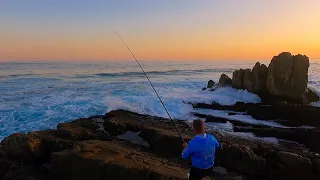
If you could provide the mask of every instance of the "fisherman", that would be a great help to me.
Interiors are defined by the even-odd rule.
[[[207,134],[205,133],[205,129],[204,124],[202,120],[194,120],[193,123],[193,128],[196,135],[193,139],[189,141],[189,143],[184,142],[182,146],[183,146],[182,157],[184,159],[188,159],[190,156],[192,161],[192,166],[190,170],[189,179],[190,180],[201,180],[205,177],[209,176],[212,174],[213,164],[214,166],[215,153],[216,149],[220,147],[220,145],[213,135]]]

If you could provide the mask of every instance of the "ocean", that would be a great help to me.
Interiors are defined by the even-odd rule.
[[[135,62],[101,62],[99,63],[0,63],[0,140],[9,135],[16,132],[21,132],[25,133],[30,131],[48,129],[54,129],[58,123],[71,121],[78,118],[104,114],[112,110],[120,109],[129,110],[135,112],[163,117],[167,116],[155,94],[141,71]],[[179,62],[171,63],[141,62],[141,63],[172,116],[176,119],[191,120],[195,118],[191,113],[198,111],[205,113],[212,113],[223,117],[228,115],[225,111],[195,110],[185,102],[205,102],[209,103],[213,101],[225,105],[231,105],[238,101],[251,102],[261,102],[259,97],[244,90],[235,90],[231,88],[223,88],[214,92],[202,91],[202,88],[206,86],[209,79],[217,81],[223,72],[231,77],[233,70],[241,68],[253,68],[255,61],[229,62],[185,63]],[[309,87],[319,94],[320,90],[320,63],[312,62],[309,69]],[[265,123],[262,121],[258,121],[248,116],[240,116],[237,120],[255,123]],[[311,105],[320,106],[319,101]],[[230,125],[223,128],[230,129]],[[267,66],[269,61],[264,62]],[[276,124],[272,125],[281,126]]]

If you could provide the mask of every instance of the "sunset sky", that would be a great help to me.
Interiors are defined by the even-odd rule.
[[[127,60],[131,58],[124,46],[113,32],[114,29],[123,37],[139,59],[154,61],[158,60],[167,61],[192,60],[196,61],[223,60],[262,60],[269,59],[283,51],[288,51],[294,54],[300,53],[308,56],[312,59],[320,59],[320,0],[168,0],[67,0],[0,0],[0,61],[112,61]]]

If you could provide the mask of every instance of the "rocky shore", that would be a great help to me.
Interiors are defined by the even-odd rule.
[[[226,74],[222,74],[217,84],[213,80],[209,80],[207,87],[203,89],[215,90],[216,88],[228,86],[237,89],[243,89],[258,95],[262,98],[262,102],[269,104],[278,101],[285,101],[289,103],[300,104],[308,104],[311,102],[319,101],[319,97],[307,87],[308,79],[308,70],[310,65],[308,56],[302,55],[293,55],[288,52],[281,52],[278,56],[274,56],[268,67],[265,65],[258,62],[255,65],[252,69],[239,69],[234,71],[230,79]]]
[[[215,166],[212,175],[215,179],[228,180],[253,180],[258,179],[281,180],[285,179],[296,180],[304,179],[313,180],[320,180],[320,108],[309,106],[310,102],[319,101],[318,95],[307,88],[307,83],[309,60],[306,56],[300,55],[293,56],[289,53],[282,53],[273,58],[268,67],[257,62],[253,69],[245,69],[234,70],[232,79],[223,73],[218,83],[210,80],[205,90],[213,91],[225,87],[246,90],[261,96],[261,103],[250,103],[238,102],[233,105],[220,105],[215,102],[209,103],[190,103],[194,109],[220,111],[226,113],[226,117],[211,113],[192,113],[197,117],[202,118],[208,124],[208,132],[214,135],[221,145],[216,154]],[[115,179],[156,180],[171,179],[186,180],[190,162],[181,160],[182,142],[171,123],[168,119],[140,114],[123,110],[116,110],[103,115],[74,120],[68,123],[60,123],[55,130],[44,130],[25,134],[19,133],[13,134],[3,140],[0,145],[0,179],[7,180],[111,180]],[[176,120],[177,126],[183,137],[187,142],[194,136],[189,120]],[[232,131],[223,131],[209,127],[210,123],[227,124],[232,124]],[[239,115],[252,118],[255,123],[238,120]],[[266,138],[276,138],[276,141],[267,141]],[[257,138],[247,138],[248,133]]]
[[[187,179],[189,163],[180,160],[181,140],[175,131],[170,121],[162,118],[144,115],[122,110],[116,110],[105,115],[75,120],[69,123],[63,123],[58,125],[56,130],[47,130],[23,134],[17,133],[5,138],[1,143],[0,178],[5,180],[14,179],[42,180],[47,179],[57,179],[61,180],[68,179],[82,180],[121,179]],[[216,157],[216,167],[213,176],[218,179],[320,179],[320,156],[316,152],[304,147],[298,146],[294,147],[279,143],[271,143],[259,141],[246,140],[227,133],[219,133],[212,131],[223,147],[218,150]],[[177,121],[177,125],[183,136],[188,141],[193,135],[192,129],[188,123],[181,121]],[[129,139],[123,138],[123,134],[134,132],[137,137]]]

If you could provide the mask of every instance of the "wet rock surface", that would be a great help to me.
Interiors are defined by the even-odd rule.
[[[252,133],[259,137],[275,137],[279,139],[287,140],[297,142],[314,151],[320,153],[320,147],[318,140],[320,137],[320,108],[316,107],[297,105],[282,103],[270,105],[237,103],[232,106],[222,106],[214,103],[212,104],[193,104],[194,108],[210,109],[217,110],[232,111],[228,117],[223,118],[199,113],[193,114],[200,118],[204,118],[206,122],[210,122],[225,123],[230,122],[233,126],[233,132],[241,132]],[[233,120],[233,115],[238,115],[236,114],[243,113],[252,117],[258,122],[261,120],[275,122],[282,126],[276,127],[263,124],[260,125],[241,122],[240,120]]]
[[[0,179],[74,179],[78,180],[85,179],[140,179],[187,179],[186,175],[190,166],[189,162],[180,160],[181,141],[170,121],[166,119],[119,110],[108,113],[104,116],[99,116],[75,120],[69,123],[59,124],[57,130],[42,131],[25,134],[13,134],[1,142],[0,155]],[[319,179],[319,157],[311,149],[300,147],[289,147],[281,144],[243,139],[227,133],[212,132],[223,147],[217,151],[215,165],[225,168],[225,173],[221,174],[213,173],[213,176],[224,179]],[[116,138],[127,131],[137,132],[140,137],[151,146],[147,148]],[[187,142],[193,135],[192,129],[188,123],[181,121],[176,121],[177,127]]]
[[[320,126],[320,107],[314,107],[305,105],[289,104],[285,102],[279,102],[272,104],[264,104],[256,103],[258,104],[238,102],[235,105],[225,106],[216,103],[208,104],[202,103],[192,104],[194,108],[208,109],[219,110],[242,112],[247,114],[258,120],[266,120],[275,121],[283,125],[295,127],[304,126],[313,126],[317,127]]]

